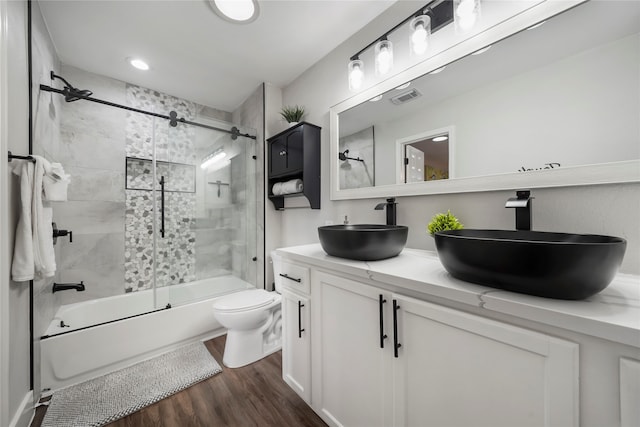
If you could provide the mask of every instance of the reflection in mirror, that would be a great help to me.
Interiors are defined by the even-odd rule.
[[[339,147],[340,177],[341,189],[349,189],[370,187],[374,185],[374,127],[369,127],[357,132],[340,138]]]
[[[602,3],[591,0],[548,20],[542,25],[522,31],[484,49],[410,82],[410,86],[382,93],[378,102],[365,102],[344,111],[337,107],[341,151],[344,137],[375,128],[373,180],[376,186],[419,181],[420,177],[408,176],[403,169],[407,147],[416,147],[415,135],[428,134],[432,129],[455,128],[455,145],[448,143],[448,166],[430,164],[430,172],[423,166],[425,186],[431,179],[481,177],[501,174],[505,177],[532,173],[542,170],[554,170],[640,159],[640,95],[640,5],[636,2],[615,1]],[[341,171],[339,188],[356,188],[343,185],[352,178]],[[435,158],[427,152],[424,165],[429,165],[428,157]]]
[[[396,165],[398,172],[398,183],[412,183],[448,179],[453,176],[452,172],[450,151],[453,143],[452,140],[453,130],[449,128],[435,131],[431,131],[417,135],[412,136],[398,141],[399,161]]]

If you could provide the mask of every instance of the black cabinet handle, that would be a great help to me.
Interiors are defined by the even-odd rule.
[[[304,306],[301,301],[298,301],[298,334],[299,338],[302,338],[302,332],[306,331],[302,328],[301,319],[301,311]]]
[[[380,348],[384,348],[384,340],[388,338],[388,337],[384,332],[384,319],[383,317],[384,305],[387,301],[388,300],[384,299],[382,294],[380,294],[379,297],[379,310],[380,332]]]
[[[398,359],[398,350],[401,346],[401,345],[398,341],[397,315],[397,311],[401,307],[397,304],[397,300],[393,299],[393,322],[394,344],[394,357]]]
[[[161,176],[160,183],[159,181],[161,188],[161,230],[160,228],[161,237],[164,238],[165,236],[165,181],[164,176]]]
[[[281,273],[278,275],[285,278],[299,283],[301,282],[301,278],[295,278],[291,277],[286,274]]]

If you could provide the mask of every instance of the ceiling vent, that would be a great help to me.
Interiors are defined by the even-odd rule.
[[[410,101],[418,97],[422,96],[422,95],[419,91],[414,88],[408,91],[391,98],[390,99],[391,102],[396,105],[400,105]]]

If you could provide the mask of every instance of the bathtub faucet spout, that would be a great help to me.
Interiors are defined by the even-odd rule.
[[[52,293],[65,290],[74,289],[77,291],[83,291],[85,290],[85,286],[82,280],[81,282],[76,284],[72,283],[53,283],[53,286]]]

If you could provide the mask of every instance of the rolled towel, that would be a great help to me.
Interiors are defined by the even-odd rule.
[[[282,183],[281,192],[281,194],[288,194],[299,193],[303,191],[303,181],[300,179],[292,179],[294,180],[287,181]]]
[[[282,194],[282,182],[278,182],[274,184],[272,188],[272,194],[277,196]]]

